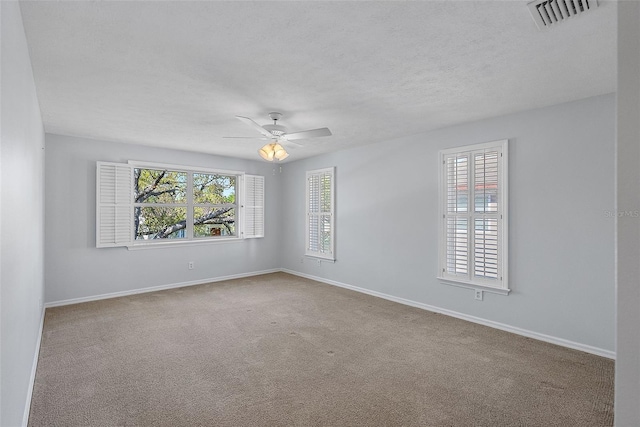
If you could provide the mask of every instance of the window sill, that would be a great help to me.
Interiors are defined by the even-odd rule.
[[[481,290],[485,292],[493,293],[507,296],[512,291],[508,288],[500,288],[481,284],[470,282],[452,279],[439,276],[438,278],[442,283],[446,285],[460,287],[464,288],[477,290]]]
[[[316,260],[320,263],[321,262],[335,263],[337,259],[333,258],[320,256],[319,255],[305,254],[304,256],[308,258]]]
[[[127,246],[127,249],[131,251],[141,250],[156,249],[170,248],[190,246],[198,246],[212,244],[223,244],[239,242],[243,241],[244,239],[236,237],[234,238],[206,239],[198,240],[178,241],[143,243],[138,243]]]

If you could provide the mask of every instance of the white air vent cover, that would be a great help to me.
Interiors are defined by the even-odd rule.
[[[546,29],[564,21],[571,17],[587,12],[598,7],[597,0],[536,0],[527,4],[534,20],[539,29]]]

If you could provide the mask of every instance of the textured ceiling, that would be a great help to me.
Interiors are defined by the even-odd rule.
[[[249,116],[261,124],[267,124],[270,110],[284,113],[281,123],[292,132],[327,126],[334,136],[299,141],[306,145],[291,151],[290,160],[423,132],[446,126],[616,91],[616,3],[600,1],[600,8],[546,31],[538,31],[523,1],[327,2],[194,2],[176,1],[74,2],[22,1],[21,7],[46,132],[134,143],[254,159],[263,142],[258,139],[223,139],[222,136],[260,136],[233,116]]]

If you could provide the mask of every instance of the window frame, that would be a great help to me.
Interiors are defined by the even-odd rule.
[[[205,240],[212,238],[216,239],[231,238],[236,238],[241,237],[243,230],[240,212],[241,208],[240,197],[244,198],[244,189],[239,191],[239,187],[243,181],[242,175],[223,173],[217,171],[213,172],[189,171],[188,187],[191,187],[188,193],[188,199],[191,198],[190,205],[191,211],[187,213],[188,217],[187,225],[190,230],[191,239],[195,241],[204,239]],[[196,203],[194,196],[194,174],[229,176],[235,176],[234,197],[236,203]],[[224,208],[229,207],[235,210],[234,221],[235,235],[227,236],[195,236],[195,216],[194,212],[196,208]],[[191,214],[191,218],[189,220],[189,214]]]
[[[457,147],[439,151],[439,208],[438,243],[439,249],[437,278],[444,284],[470,288],[505,295],[509,295],[508,266],[508,139]],[[497,209],[495,213],[475,212],[476,196],[476,191],[474,177],[475,167],[474,154],[495,151],[499,152],[498,163],[497,193],[498,199]],[[497,279],[491,279],[475,276],[475,241],[474,228],[477,219],[483,220],[497,218]],[[455,156],[468,156],[467,186],[468,190],[467,199],[467,211],[463,213],[452,213],[447,211],[448,196],[447,177],[447,159]],[[466,275],[460,274],[452,274],[447,271],[447,221],[453,218],[466,218],[467,223],[466,246],[466,253],[469,267]]]
[[[250,238],[264,237],[264,176],[246,174],[241,171],[188,166],[181,165],[131,160],[126,163],[97,162],[96,203],[96,247],[126,247],[130,250],[208,244],[238,242]],[[193,184],[193,175],[198,173],[234,176],[236,180],[235,189],[235,236],[194,236],[193,208],[206,206],[210,204],[194,203]],[[134,171],[136,169],[165,170],[176,172],[183,172],[187,174],[186,202],[177,204],[155,203],[134,203]],[[151,206],[187,207],[185,232],[187,237],[175,239],[136,240],[134,235],[134,211],[136,206]],[[103,212],[107,212],[106,216],[115,209],[117,214],[121,225],[124,212],[130,212],[130,222],[120,230],[111,230],[112,223],[104,225]],[[252,202],[252,215],[245,215],[245,197],[247,192],[246,185],[249,181],[258,191],[257,196]],[[114,177],[110,177],[119,186],[111,188],[108,183],[103,185],[103,167],[115,168]],[[105,240],[101,235],[109,235],[116,234],[114,240],[109,237]],[[127,180],[129,187],[125,189],[122,183]],[[245,233],[245,228],[255,233],[251,235]],[[109,195],[111,191],[116,193],[115,199]],[[123,237],[123,233],[129,234],[128,240]],[[102,196],[103,190],[107,195],[106,199]],[[246,221],[252,221],[251,226]],[[123,174],[120,178],[117,173]]]
[[[143,204],[133,203],[134,209],[139,205],[167,206],[168,207],[186,207],[186,227],[185,229],[186,237],[179,239],[169,239],[137,240],[133,235],[133,246],[165,244],[188,242],[192,243],[204,241],[215,241],[236,240],[241,238],[242,228],[240,213],[241,199],[243,196],[244,191],[240,190],[240,186],[243,181],[244,172],[238,171],[185,166],[181,165],[155,163],[136,161],[129,161],[128,164],[134,169],[167,170],[173,172],[183,172],[187,174],[186,202],[174,204]],[[195,203],[194,198],[193,177],[194,173],[199,173],[217,175],[236,176],[235,193],[236,193],[235,212],[235,235],[231,236],[204,236],[198,237],[194,236],[194,209],[205,205]]]
[[[137,240],[135,233],[135,223],[136,209],[148,207],[157,208],[185,208],[185,234],[189,232],[190,223],[189,216],[189,200],[192,196],[191,192],[192,188],[189,171],[172,167],[156,167],[131,165],[133,177],[132,184],[132,196],[134,199],[132,202],[133,212],[133,220],[134,230],[132,239],[134,244],[138,244],[164,242],[170,242],[175,243],[190,240],[186,237],[182,238],[152,239],[151,240],[143,239]],[[135,202],[135,171],[136,169],[160,171],[165,170],[168,172],[185,173],[187,184],[185,190],[185,197],[183,202],[167,203]]]
[[[305,256],[328,261],[335,262],[335,171],[335,167],[324,168],[306,171],[305,178],[305,248],[304,252]],[[330,207],[329,212],[311,212],[310,207],[310,186],[309,182],[311,177],[316,176],[321,177],[330,175]],[[328,253],[320,250],[315,251],[309,249],[311,240],[310,219],[311,215],[317,216],[319,221],[321,217],[328,217],[330,229],[329,231],[330,245]],[[318,230],[321,228],[318,224]]]

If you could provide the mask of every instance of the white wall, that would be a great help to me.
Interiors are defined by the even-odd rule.
[[[616,184],[618,212],[622,214],[617,223],[617,347],[615,403],[615,422],[620,427],[640,425],[640,336],[638,329],[640,321],[640,218],[633,213],[640,212],[640,2],[620,2],[618,6],[618,92],[617,109],[618,113],[617,132],[617,180]]]
[[[46,302],[55,302],[180,283],[199,281],[278,268],[280,263],[278,246],[279,242],[278,218],[280,210],[279,173],[274,172],[273,165],[263,162],[219,157],[197,153],[47,134],[47,141],[45,201],[46,207],[46,237],[45,246]],[[243,171],[266,176],[266,189],[265,238],[249,239],[237,242],[129,251],[125,248],[95,248],[95,214],[96,162],[98,161],[126,162],[132,160]],[[196,264],[193,270],[186,268],[190,260]]]
[[[42,310],[41,303],[43,296],[43,252],[44,242],[43,215],[44,134],[25,35],[18,2],[2,1],[0,5],[1,11],[1,153],[0,274],[1,323],[1,405],[0,426],[14,426],[22,424],[30,391],[32,370],[39,337]]]
[[[503,117],[461,125],[411,137],[388,141],[368,147],[342,151],[286,164],[282,176],[283,209],[282,226],[288,230],[283,239],[283,267],[290,270],[420,303],[592,347],[599,353],[613,355],[615,315],[614,277],[614,188],[615,96],[607,95]],[[438,150],[506,138],[510,139],[510,296],[485,293],[484,301],[475,301],[472,290],[444,285],[436,279],[438,248]],[[336,264],[319,263],[307,259],[301,264],[304,241],[304,194],[305,170],[336,166]]]

